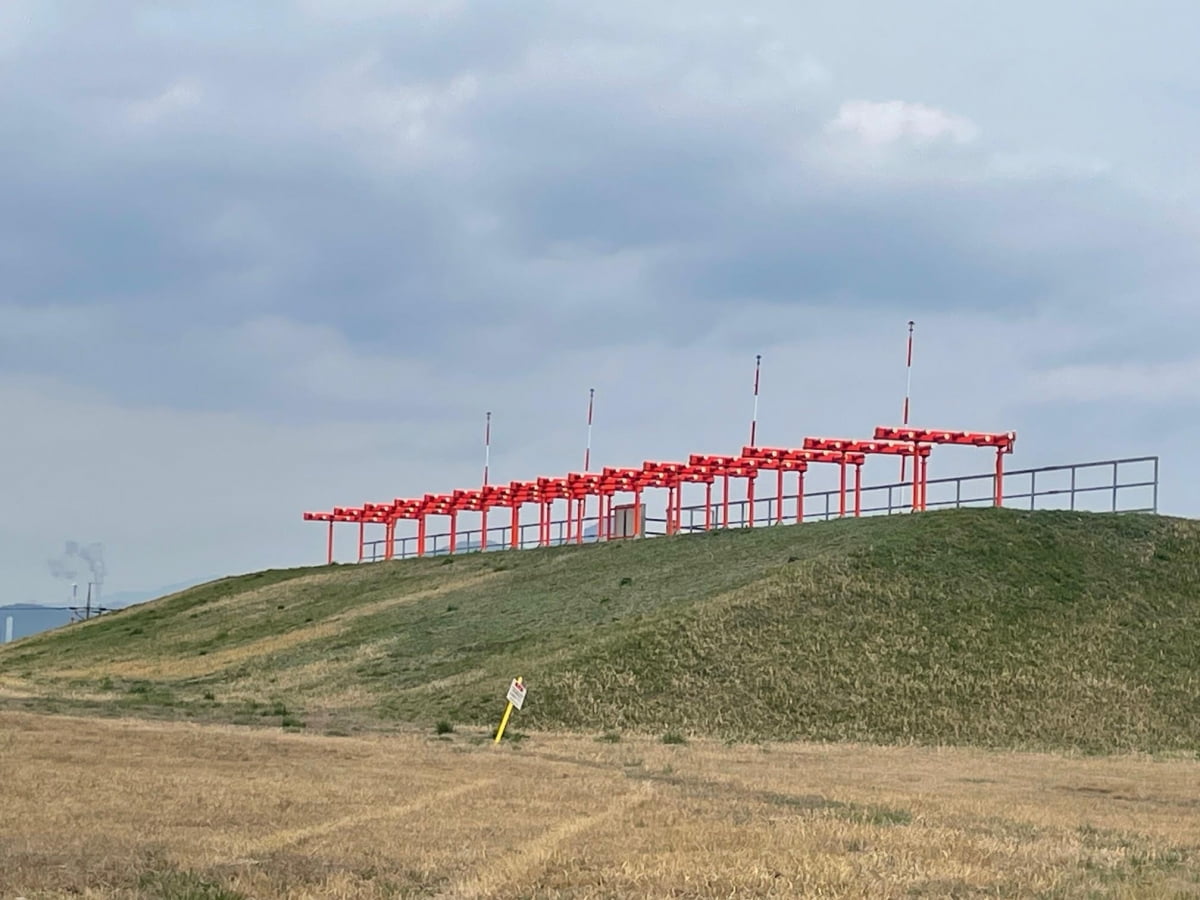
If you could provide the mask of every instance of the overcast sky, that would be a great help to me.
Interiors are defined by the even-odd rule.
[[[807,434],[860,435],[900,418],[905,322],[918,321],[913,417],[916,424],[1019,432],[1013,468],[1153,453],[1163,456],[1163,511],[1200,513],[1193,461],[1200,407],[1200,233],[1198,5],[1184,0],[1092,0],[1086,8],[1021,0],[851,0],[818,6],[771,0],[603,3],[447,0],[176,0],[3,0],[0,12],[0,403],[5,422],[0,489],[0,603],[62,599],[46,563],[69,539],[106,544],[110,592],[323,559],[324,533],[301,512],[478,484],[484,411],[494,411],[493,479],[503,481],[581,468],[587,388],[598,389],[594,463],[612,466],[738,450],[747,438],[754,354],[764,355],[759,443],[796,444]],[[932,475],[987,470],[986,454],[935,454]],[[894,478],[894,460],[870,463],[867,481]],[[354,552],[348,526],[339,555]]]

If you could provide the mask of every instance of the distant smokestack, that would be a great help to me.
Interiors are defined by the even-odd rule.
[[[84,545],[74,541],[67,541],[62,557],[48,560],[49,571],[53,577],[75,582],[84,574],[88,574],[90,582],[93,586],[93,599],[95,605],[99,606],[106,569],[103,554],[103,545],[99,543]]]

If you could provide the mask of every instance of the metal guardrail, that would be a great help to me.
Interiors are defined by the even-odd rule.
[[[1027,509],[1061,509],[1121,513],[1154,513],[1158,512],[1159,458],[1155,455],[1009,471],[1003,475],[1003,495],[1005,506]],[[994,473],[931,479],[927,482],[926,508],[934,509],[992,506]],[[862,487],[862,516],[911,513],[911,484],[896,482]],[[776,524],[780,517],[776,497],[755,498],[751,512],[749,500],[729,500],[729,528],[751,527],[767,526]],[[838,519],[838,489],[804,493],[803,502],[804,522]],[[704,531],[705,504],[681,508],[681,532]],[[511,524],[487,529],[487,551],[508,549],[511,545]],[[479,552],[482,534],[481,529],[457,531],[457,552]],[[539,524],[529,522],[518,527],[517,544],[522,548],[538,547]],[[449,551],[449,532],[426,535],[426,555],[446,555]],[[394,546],[396,559],[417,556],[416,537],[397,537]],[[364,542],[364,563],[384,560],[386,540]],[[566,518],[551,522],[550,545],[568,544]],[[799,498],[794,494],[783,497],[783,523],[795,523]],[[666,518],[648,516],[645,521],[646,536],[660,536],[666,533]],[[584,518],[584,543],[596,543],[600,520],[595,515]],[[714,512],[722,504],[713,503]],[[711,520],[720,521],[715,512]]]

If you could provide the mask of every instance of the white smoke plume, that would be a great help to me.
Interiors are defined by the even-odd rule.
[[[47,561],[52,577],[78,582],[84,574],[93,585],[93,602],[98,604],[106,571],[103,555],[103,544],[97,543],[83,545],[74,541],[68,541],[65,545],[64,553],[59,557]]]

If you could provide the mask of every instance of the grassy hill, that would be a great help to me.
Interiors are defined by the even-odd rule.
[[[338,731],[435,723],[495,724],[509,677],[524,675],[530,698],[515,727],[708,734],[733,739],[804,739],[967,744],[1114,751],[1200,751],[1200,523],[1156,517],[997,510],[962,510],[596,545],[260,573],[213,582],[143,606],[0,648],[0,701],[9,707],[146,714]]]

